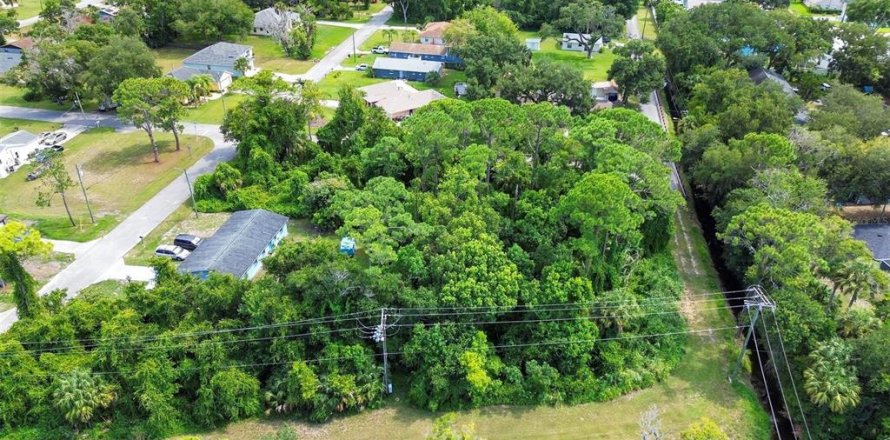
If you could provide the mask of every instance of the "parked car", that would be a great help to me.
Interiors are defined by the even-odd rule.
[[[384,46],[380,45],[371,49],[372,54],[387,54],[389,53],[389,49]]]
[[[40,144],[45,145],[53,145],[62,142],[67,139],[67,134],[63,132],[57,132],[53,133],[50,133],[40,139]]]
[[[189,256],[190,252],[178,246],[170,245],[162,245],[157,247],[155,251],[155,255],[161,257],[167,257],[172,259],[175,261],[183,261]]]
[[[369,68],[368,64],[359,64],[356,68],[357,71],[365,71]]]
[[[175,238],[173,244],[179,247],[188,251],[194,251],[198,246],[202,240],[201,238],[191,234],[178,234]]]
[[[64,146],[60,145],[56,144],[58,145],[52,145],[54,146],[50,147],[52,151],[59,153],[63,152],[64,150]]]
[[[48,162],[51,158],[60,154],[62,150],[53,148],[46,148],[36,153],[35,157],[35,161],[42,164]]]
[[[107,105],[103,103],[99,105],[98,110],[100,112],[112,111],[117,109],[118,105],[119,104],[113,103],[111,103]]]
[[[26,181],[33,181],[37,179],[43,174],[44,170],[44,168],[40,167],[42,168],[37,168],[28,173],[26,177]]]

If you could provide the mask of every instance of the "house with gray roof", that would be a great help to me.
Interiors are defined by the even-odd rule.
[[[6,74],[8,72],[19,65],[20,65],[23,59],[23,55],[19,53],[4,52],[0,52],[0,75]]]
[[[838,12],[844,10],[845,0],[804,0],[803,2],[806,7],[816,12],[823,11],[836,11]]]
[[[248,67],[247,72],[255,70],[254,61],[254,54],[251,46],[244,45],[225,42],[219,42],[203,49],[183,60],[183,66],[206,73],[217,72],[225,72],[229,74],[234,78],[242,76],[241,72],[235,69],[235,64],[238,59],[243,58],[248,61]]]
[[[890,224],[862,224],[854,226],[853,237],[865,243],[872,253],[874,260],[880,263],[881,270],[890,270]]]
[[[756,67],[748,71],[749,77],[754,83],[758,85],[769,82],[778,85],[787,96],[792,97],[797,97],[797,89],[793,87],[790,83],[777,73],[771,70],[766,69],[762,67]],[[809,121],[809,115],[805,106],[802,106],[797,112],[794,117],[795,123],[802,125]]]
[[[183,81],[187,81],[192,78],[199,75],[207,75],[211,77],[213,81],[213,87],[211,91],[224,93],[231,85],[233,81],[232,75],[227,72],[213,71],[204,71],[195,69],[188,67],[182,66],[168,73],[167,76]]]
[[[205,280],[211,272],[230,274],[241,279],[252,279],[262,266],[262,260],[271,254],[288,233],[287,225],[288,217],[261,209],[234,212],[213,236],[203,241],[186,259],[178,268],[179,272],[193,275]]]
[[[258,35],[272,36],[281,31],[288,33],[293,29],[294,25],[300,22],[300,15],[292,11],[280,11],[273,7],[269,7],[260,11],[256,12],[253,26],[251,34]]]
[[[427,73],[435,72],[441,75],[444,67],[444,63],[435,61],[428,61],[417,58],[377,58],[372,66],[373,76],[380,78],[403,79],[418,81],[425,81]]]

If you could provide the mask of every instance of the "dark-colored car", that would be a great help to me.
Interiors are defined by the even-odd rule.
[[[42,175],[44,171],[43,167],[39,168],[37,168],[27,174],[26,179],[26,181],[33,181],[37,179]]]
[[[190,251],[194,251],[198,246],[202,240],[201,238],[191,234],[178,234],[175,238],[173,244],[186,250]]]
[[[51,148],[52,151],[59,152],[59,153],[64,151],[64,146],[60,145],[56,144],[58,145],[53,145]]]

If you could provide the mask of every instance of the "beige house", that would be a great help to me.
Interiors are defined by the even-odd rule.
[[[420,40],[422,44],[445,45],[444,34],[446,29],[450,26],[451,22],[432,22],[428,24],[420,34]]]
[[[432,102],[447,98],[435,90],[418,91],[402,80],[395,80],[363,87],[357,89],[364,93],[366,103],[376,106],[383,110],[391,119],[400,120],[409,116],[419,109]]]

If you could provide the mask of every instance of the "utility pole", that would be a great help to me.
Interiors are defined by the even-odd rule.
[[[193,210],[195,214],[195,218],[198,218],[198,214],[197,207],[192,187],[189,176],[187,170],[188,169],[183,169],[189,190],[193,206]]]
[[[357,57],[356,47],[355,38],[355,33],[352,34],[353,53],[353,58],[356,59]]]
[[[78,178],[86,204],[90,217],[92,225],[96,223],[94,217],[83,181],[82,179],[83,175],[82,169],[78,163],[75,166]]]
[[[380,324],[375,329],[371,337],[376,342],[381,343],[383,352],[383,380],[385,392],[390,395],[393,392],[392,385],[390,381],[388,367],[388,357],[386,341],[387,331],[392,325],[388,326],[386,325],[387,318],[386,309],[381,308],[380,313]]]
[[[765,294],[760,286],[751,286],[748,290],[748,296],[744,302],[744,306],[751,317],[745,341],[742,347],[736,364],[732,372],[729,377],[730,384],[733,378],[737,373],[743,360],[749,343],[751,339],[757,322],[761,315],[764,308],[775,310],[775,305]]]

